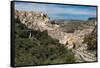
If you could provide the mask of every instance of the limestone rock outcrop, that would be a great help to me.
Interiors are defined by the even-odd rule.
[[[26,25],[29,29],[33,29],[42,31],[46,30],[48,22],[49,22],[49,18],[48,18],[47,14],[45,14],[41,12],[31,12],[33,11],[30,12],[26,11],[28,12],[24,11],[17,11],[16,9],[15,14],[15,18],[19,18],[21,22],[22,23]]]

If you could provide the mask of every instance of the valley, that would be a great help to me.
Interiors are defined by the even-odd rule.
[[[89,40],[90,41],[93,39],[96,40],[96,35],[94,35],[95,34],[97,33],[95,26],[97,25],[96,22],[95,18],[94,20],[92,19],[91,21],[90,19],[85,21],[79,20],[51,20],[48,16],[47,14],[40,12],[32,12],[20,11],[16,10],[15,13],[15,19],[19,19],[21,23],[25,25],[28,29],[29,30],[31,30],[31,31],[29,31],[29,34],[28,34],[30,38],[37,40],[37,37],[36,39],[33,32],[32,34],[32,29],[33,30],[37,30],[41,32],[47,31],[48,36],[49,36],[54,39],[58,40],[59,43],[63,45],[66,49],[71,50],[72,50],[73,54],[74,52],[75,62],[89,62],[98,60],[96,59],[97,55],[96,57],[96,51],[93,50],[92,52],[88,50],[88,45],[89,47],[88,41],[84,42],[85,40],[85,36],[88,39],[88,37],[92,39],[90,39]],[[96,48],[96,45],[93,44],[95,48]],[[93,34],[93,38],[92,35],[92,33]],[[39,41],[38,44],[40,44]],[[92,42],[95,43],[97,42]],[[53,46],[55,46],[54,44]]]

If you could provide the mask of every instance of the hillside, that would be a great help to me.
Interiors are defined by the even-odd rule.
[[[96,40],[96,35],[94,35],[92,36],[91,33],[95,34],[97,32],[93,33],[94,29],[96,30],[96,28],[95,27],[96,25],[94,24],[94,21],[90,19],[86,21],[81,21],[81,20],[54,20],[52,21],[52,20],[51,21],[47,14],[46,13],[42,13],[42,12],[33,12],[31,11],[31,12],[26,12],[26,11],[19,11],[17,10],[15,11],[15,19],[16,19],[16,21],[17,21],[15,25],[16,25],[16,29],[18,29],[18,32],[15,32],[19,34],[16,34],[16,38],[18,38],[16,39],[17,40],[17,42],[19,42],[19,43],[15,44],[18,45],[18,49],[19,51],[18,51],[19,53],[16,54],[18,55],[17,57],[19,56],[20,51],[19,48],[20,48],[19,44],[23,44],[23,45],[21,45],[22,48],[23,49],[23,47],[26,47],[26,49],[22,53],[25,51],[25,54],[24,55],[22,55],[22,57],[25,56],[25,54],[28,53],[26,52],[27,51],[27,48],[33,48],[28,50],[28,52],[34,52],[34,49],[38,52],[39,49],[39,53],[37,53],[37,55],[41,55],[42,54],[43,57],[41,57],[41,58],[39,57],[40,59],[35,60],[33,59],[33,56],[36,58],[38,57],[34,56],[34,54],[33,55],[31,53],[27,55],[30,55],[31,57],[30,57],[30,60],[34,60],[35,62],[33,63],[33,61],[29,61],[29,63],[34,64],[34,65],[38,65],[38,62],[40,64],[43,63],[43,64],[56,64],[56,63],[71,63],[71,62],[88,62],[88,61],[96,61],[96,50],[93,50],[91,51],[89,50],[89,47],[90,47],[90,49],[92,48],[93,49],[94,46],[96,48],[96,44],[95,44],[97,40]],[[18,62],[18,61],[22,61],[21,59],[23,58],[18,58],[16,59],[17,60],[17,63],[16,64],[20,65],[20,62]],[[93,42],[93,45],[92,45],[91,41],[93,41],[93,39],[95,39],[95,41]],[[23,65],[25,61],[27,61],[27,59],[26,58],[24,58],[25,59],[25,61],[23,61]],[[35,45],[38,45],[39,47],[37,47],[36,48],[34,47]],[[52,56],[55,57],[53,60],[51,59]],[[91,35],[91,37],[90,38],[86,36]],[[48,56],[47,53],[51,55]],[[29,47],[26,47],[26,46],[29,46]],[[29,50],[32,50],[32,51],[29,51]],[[55,53],[58,53],[55,55]],[[46,55],[47,55],[47,58],[46,58]],[[19,21],[20,23],[18,23]],[[87,37],[87,39],[85,37]],[[92,39],[90,39],[92,37]],[[21,40],[19,40],[20,38]],[[88,41],[87,39],[89,39]],[[26,43],[24,43],[25,41]],[[90,43],[90,44],[87,44]],[[33,46],[34,43],[34,46]],[[44,57],[45,57],[45,60]]]
[[[15,20],[15,66],[31,65],[37,65],[52,64],[68,63],[71,63],[75,61],[74,57],[74,53],[72,53],[72,51],[67,49],[64,45],[60,44],[58,40],[56,39],[51,38],[48,34],[46,30],[42,31],[42,32],[39,30],[31,29],[27,28],[27,26],[22,23],[21,22],[18,18],[16,19]]]

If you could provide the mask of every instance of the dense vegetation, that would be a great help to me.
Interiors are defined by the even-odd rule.
[[[93,29],[92,33],[90,33],[90,34],[85,36],[84,40],[84,44],[85,42],[88,46],[87,45],[87,50],[94,51],[98,50],[97,49],[97,30],[96,32],[97,28],[95,25],[94,31]]]
[[[40,32],[39,30],[33,30],[29,29],[24,25],[22,24],[18,18],[16,19],[15,20],[15,64],[16,66],[31,65],[35,65],[48,64],[52,64],[67,63],[71,63],[75,61],[74,56],[74,55],[71,50],[66,49],[63,44],[58,43],[58,40],[54,39],[52,39],[49,35],[48,37],[47,31]],[[30,36],[30,31],[31,33],[32,36]]]

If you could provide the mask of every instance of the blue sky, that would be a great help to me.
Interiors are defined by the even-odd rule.
[[[15,2],[15,9],[25,11],[36,11],[37,13],[37,11],[45,13],[47,13],[47,14],[50,18],[51,19],[66,19],[69,20],[67,19],[80,20],[86,20],[90,17],[96,17],[96,7],[94,6],[82,6],[68,5],[63,5],[53,4],[49,4],[35,3],[20,2]]]

